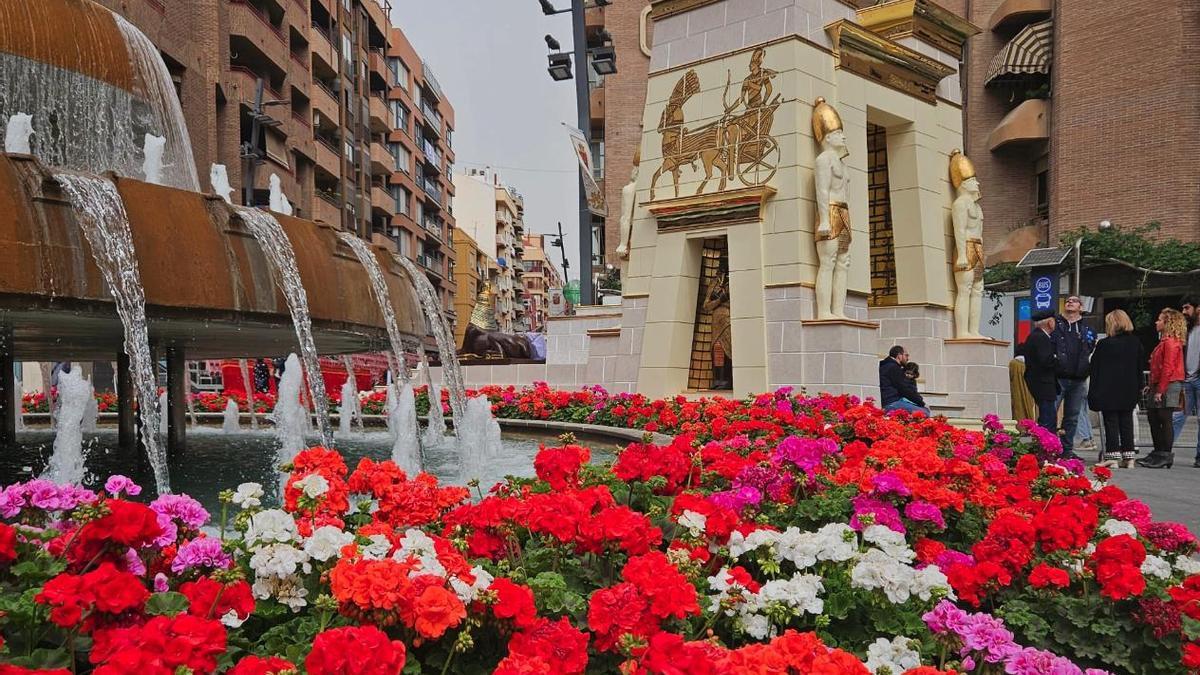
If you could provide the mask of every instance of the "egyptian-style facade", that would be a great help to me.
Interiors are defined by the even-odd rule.
[[[1007,345],[980,338],[954,339],[955,255],[950,157],[963,146],[959,63],[964,43],[979,29],[929,0],[895,0],[865,9],[837,0],[654,0],[651,13],[654,37],[634,202],[621,308],[589,308],[578,317],[550,320],[548,370],[574,364],[577,381],[655,396],[714,391],[740,396],[786,386],[878,397],[878,363],[892,345],[903,344],[921,368],[920,387],[937,412],[963,417],[1008,412]],[[834,263],[833,296],[846,298],[817,319],[818,253]]]

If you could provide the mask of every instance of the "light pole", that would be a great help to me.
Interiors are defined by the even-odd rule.
[[[578,126],[590,150],[592,140],[590,118],[590,92],[587,70],[589,64],[586,34],[586,9],[590,7],[604,7],[610,5],[613,0],[594,0],[590,5],[584,0],[571,0],[570,8],[556,9],[550,0],[538,0],[543,13],[548,16],[568,12],[572,13],[573,51],[575,72],[577,116]],[[578,183],[579,195],[580,277],[580,304],[595,304],[594,285],[592,275],[593,254],[592,239],[592,216],[587,200],[584,178],[580,174]],[[611,74],[616,72],[615,53],[610,45],[596,48],[598,59],[592,66],[598,74]],[[572,77],[569,65],[563,70],[564,53],[558,52],[549,55],[549,69],[552,79],[560,81]],[[558,43],[550,36],[546,36],[547,45],[553,51],[558,49]]]

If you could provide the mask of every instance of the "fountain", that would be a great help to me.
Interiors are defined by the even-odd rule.
[[[160,414],[159,421],[159,436],[166,436],[168,433],[168,419],[166,414]],[[160,411],[166,410],[169,404],[168,401],[168,394],[165,390],[159,394],[158,401],[158,407]]]
[[[41,477],[62,484],[80,484],[85,476],[85,458],[82,448],[82,424],[87,408],[87,403],[92,391],[91,383],[83,378],[79,368],[75,367],[71,371],[64,370],[59,373],[57,387],[61,403],[60,408],[58,430],[54,440],[53,451],[49,464]]]
[[[422,439],[425,446],[430,447],[438,447],[445,442],[447,427],[441,403],[441,393],[439,387],[427,377],[429,404],[429,411],[427,417],[427,425]],[[428,377],[429,371],[427,367],[425,371]]]
[[[164,154],[172,162],[163,168],[163,184],[195,191],[200,190],[187,129],[171,76],[156,46],[138,29],[121,16],[96,5],[48,2],[7,2],[0,5],[0,25],[9,25],[13,42],[0,51],[0,121],[19,111],[32,115],[32,129],[38,140],[33,153],[47,165],[93,174],[113,171],[122,176],[135,177],[142,175],[142,140],[147,132],[165,138]],[[70,45],[72,69],[59,67],[53,59],[30,58],[45,47],[29,47],[22,39],[29,26],[54,26],[68,10],[87,25],[88,49]],[[122,51],[122,59],[113,58]]]
[[[317,354],[308,307],[307,294],[301,280],[293,248],[286,234],[278,221],[273,215],[254,208],[238,207],[237,212],[259,243],[273,270],[276,283],[287,299],[308,378],[308,387],[313,405],[316,411],[319,429],[323,444],[327,447],[334,447],[334,441],[328,413],[328,400]],[[284,374],[285,378],[291,371],[290,356]]]
[[[501,455],[502,451],[499,425],[492,414],[490,400],[485,396],[478,396],[468,399],[465,415],[455,418],[455,426],[461,463],[464,473],[471,475],[478,475],[488,461]]]
[[[298,357],[293,353],[287,357],[283,374],[279,382],[277,402],[271,417],[274,423],[279,446],[277,453],[278,464],[288,464],[305,445],[304,434],[308,412],[300,399],[304,376]]]
[[[244,385],[250,419],[250,425],[252,430],[257,430],[259,426],[258,418],[255,399],[255,382],[251,378],[248,367],[247,360],[243,358],[238,360],[240,372]]]
[[[213,163],[210,168],[210,185],[213,192],[224,200],[228,204],[232,204],[232,198],[233,189],[229,182],[227,167],[223,164],[219,164]]]
[[[342,387],[339,409],[339,434],[344,437],[352,434],[352,426],[356,418],[361,424],[361,414],[358,408],[358,392],[352,370],[350,375]]]
[[[395,402],[394,407],[389,407],[388,424],[395,437],[392,453],[392,460],[402,469],[411,476],[420,472],[422,467],[414,389],[410,383],[403,383],[400,387],[399,394],[394,396]],[[397,385],[391,384],[389,388],[389,398],[393,398],[393,392]]]
[[[339,231],[337,234],[340,240],[350,248],[363,266],[371,282],[371,291],[380,309],[392,348],[393,353],[397,359],[402,358],[404,352],[402,336],[397,325],[395,313],[384,276],[378,261],[366,242],[349,232]],[[393,359],[389,359],[389,364],[392,370],[393,380],[408,382],[408,377],[403,367],[397,367]]]
[[[222,431],[226,434],[236,433],[240,431],[240,411],[236,400],[232,398],[228,398],[223,415]]]
[[[86,433],[94,433],[97,431],[99,414],[98,404],[93,383],[89,380],[86,380],[88,388],[88,397],[85,403],[85,408],[83,418],[82,416],[81,430]]]
[[[14,382],[13,399],[13,403],[15,414],[15,430],[19,432],[24,430],[23,394],[22,381],[16,378]]]
[[[294,212],[291,205],[283,193],[281,185],[281,180],[277,174],[272,173],[269,178],[269,210],[289,216]]]
[[[163,184],[163,177],[164,171],[163,156],[166,142],[166,138],[150,133],[146,133],[144,138],[142,171],[146,182],[158,185]]]
[[[32,115],[22,113],[15,113],[10,117],[6,126],[5,151],[9,153],[32,154],[30,138],[33,133]]]
[[[461,370],[457,359],[453,335],[443,313],[436,291],[425,276],[408,257],[392,253],[393,257],[407,272],[436,341],[442,365],[443,383],[449,392],[451,410],[456,420],[462,419],[466,406],[466,397]]]
[[[159,427],[159,409],[154,405],[156,385],[154,364],[150,354],[144,295],[128,217],[120,195],[112,182],[98,177],[61,173],[55,173],[55,179],[76,211],[77,219],[91,248],[94,261],[101,272],[114,301],[124,329],[124,350],[128,356],[139,403],[138,411],[142,421],[142,440],[152,468],[158,493],[163,494],[170,492],[166,454],[155,432]]]

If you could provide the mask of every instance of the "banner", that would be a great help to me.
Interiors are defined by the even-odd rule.
[[[605,197],[594,176],[594,165],[589,146],[583,133],[579,130],[569,126],[564,123],[580,166],[581,175],[589,209],[592,214],[602,217],[606,216]]]

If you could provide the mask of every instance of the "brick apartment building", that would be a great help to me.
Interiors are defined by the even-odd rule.
[[[586,22],[589,47],[602,45],[601,31],[607,29],[617,54],[617,74],[598,77],[591,68],[586,69],[592,85],[591,95],[592,151],[596,175],[605,193],[608,218],[594,218],[593,226],[598,230],[593,238],[594,271],[602,273],[606,264],[620,264],[615,252],[618,245],[622,187],[629,181],[635,152],[641,143],[642,121],[650,56],[642,48],[644,15],[650,6],[650,0],[621,0],[605,7],[588,9]],[[650,31],[650,21],[645,19],[646,33]],[[647,48],[651,37],[648,33],[645,37]]]
[[[548,288],[563,288],[563,278],[557,267],[549,259],[546,244],[547,235],[543,234],[527,235],[523,238],[524,250],[524,257],[521,263],[524,272],[522,279],[525,291],[524,304],[526,308],[530,332],[545,332],[548,313]]]
[[[523,197],[513,188],[503,185],[498,175],[489,171],[473,170],[453,175],[456,193],[457,223],[473,245],[494,262],[494,267],[487,277],[494,303],[493,310],[498,329],[506,334],[530,329],[523,298],[525,290],[521,279],[525,272],[520,262],[525,252],[523,237],[525,233]],[[466,240],[456,240],[456,246],[467,246]]]
[[[1200,4],[1192,0],[1166,0],[1146,5],[1088,0],[939,0],[940,4],[969,19],[983,31],[968,41],[964,59],[965,143],[982,181],[988,251],[1008,246],[1007,255],[1018,255],[1037,239],[1057,246],[1064,233],[1084,226],[1094,230],[1103,219],[1130,229],[1156,220],[1162,224],[1160,236],[1200,242],[1200,60]]]
[[[182,3],[153,0],[98,0],[139,27],[159,48],[177,86],[202,182],[212,163],[226,164],[237,202],[266,205],[270,175],[277,174],[297,216],[337,225],[365,238],[386,237],[403,253],[422,265],[442,298],[443,306],[453,314],[452,181],[454,111],[432,74],[397,27],[390,25],[388,0],[191,0]],[[251,198],[242,194],[248,180],[245,148],[250,148],[259,82],[263,84],[258,153],[263,159],[254,172]]]

